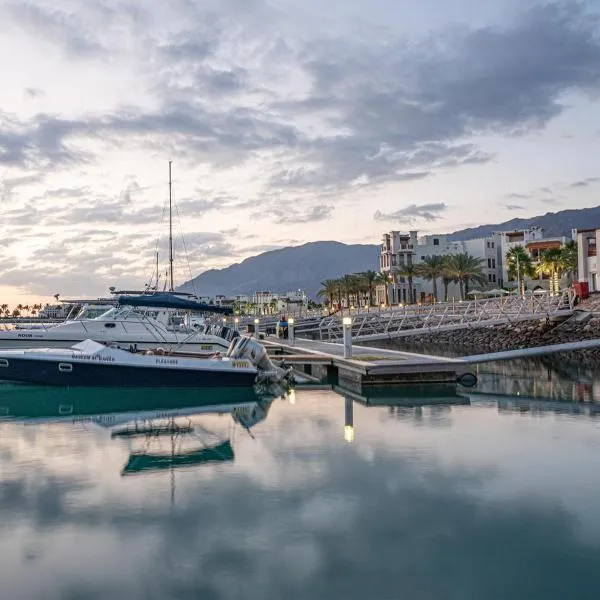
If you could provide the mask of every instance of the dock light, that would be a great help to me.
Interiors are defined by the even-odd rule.
[[[288,321],[288,340],[290,345],[293,345],[295,340],[294,329],[294,324],[295,322],[293,317],[289,317],[287,323]]]
[[[239,322],[239,318],[237,317],[234,318],[234,323],[237,325]]]
[[[355,308],[356,307],[352,306],[351,305],[350,310],[354,310]]]
[[[225,325],[227,321],[227,320],[224,316],[224,318],[222,320]]]
[[[354,427],[351,425],[346,425],[344,429],[344,440],[349,443],[352,443],[354,440]]]
[[[344,347],[343,358],[352,358],[352,321],[351,317],[345,317],[342,319],[343,327],[343,343]]]
[[[257,318],[254,319],[254,324],[257,325],[259,324],[259,319]]]

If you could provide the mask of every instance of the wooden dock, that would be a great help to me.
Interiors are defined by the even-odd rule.
[[[433,356],[362,346],[353,346],[353,358],[344,358],[344,347],[340,344],[323,342],[296,338],[293,344],[274,337],[266,337],[262,342],[273,360],[279,360],[314,378],[337,377],[339,384],[351,389],[361,389],[365,386],[387,386],[414,383],[455,383],[458,376],[466,370],[463,361],[445,357]]]

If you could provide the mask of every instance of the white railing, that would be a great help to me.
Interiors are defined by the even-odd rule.
[[[359,314],[352,317],[352,337],[356,340],[372,340],[406,336],[426,332],[475,327],[537,319],[570,314],[573,308],[572,296],[566,291],[557,296],[537,295],[522,297],[514,296],[499,298],[416,306],[408,306],[385,311]],[[324,317],[315,330],[306,333],[323,341],[339,342],[343,337],[342,316]]]

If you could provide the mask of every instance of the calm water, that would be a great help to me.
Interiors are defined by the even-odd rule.
[[[346,397],[330,389],[305,389],[274,400],[219,393],[162,393],[42,390],[0,384],[0,509],[0,597],[8,599],[305,599],[416,600],[595,599],[600,597],[600,421],[590,395],[585,404],[553,401],[547,375],[526,398],[532,366],[508,365],[504,373],[481,374],[479,393],[442,388],[395,397],[385,394]],[[569,388],[568,373],[550,375],[563,396]],[[166,402],[190,415],[173,418],[164,410],[147,422]],[[176,425],[182,429],[176,434],[165,429]],[[519,373],[523,383],[514,389]]]

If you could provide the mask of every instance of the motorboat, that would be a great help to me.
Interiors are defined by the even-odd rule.
[[[107,345],[88,339],[69,348],[32,348],[20,350],[0,350],[0,380],[57,386],[76,387],[221,387],[250,387],[259,382],[291,379],[291,371],[275,366],[270,360],[264,347],[256,339],[242,335],[232,341],[225,355],[217,354],[209,358],[188,352],[172,352],[160,347],[145,351],[133,348],[121,348],[115,344]]]
[[[240,335],[233,329],[222,325],[212,326],[211,333],[206,332],[207,326],[199,326],[198,313],[228,313],[226,308],[203,304],[177,294],[169,292],[119,296],[117,306],[109,307],[98,316],[87,319],[85,309],[77,317],[44,329],[35,328],[0,331],[0,348],[28,348],[43,347],[68,348],[86,339],[145,350],[159,345],[167,350],[180,349],[208,356],[218,352],[226,352],[232,339]]]

